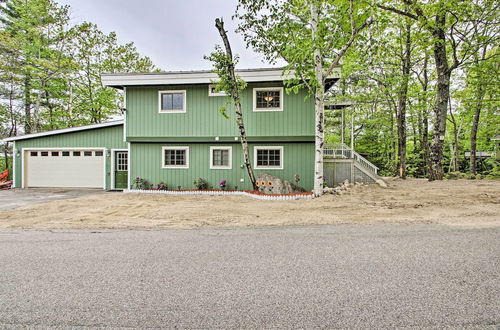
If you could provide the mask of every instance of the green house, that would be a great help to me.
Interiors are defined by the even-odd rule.
[[[166,183],[170,189],[192,189],[194,179],[203,178],[216,189],[220,180],[226,180],[229,189],[247,190],[252,188],[245,169],[239,135],[232,109],[227,108],[228,120],[218,111],[226,102],[226,95],[216,92],[212,83],[218,77],[210,71],[191,71],[133,74],[107,74],[102,77],[103,85],[123,90],[125,98],[124,120],[15,137],[5,140],[14,142],[14,187],[80,187],[110,189],[123,189],[131,187],[134,178],[141,177],[153,184]],[[236,73],[249,84],[242,94],[242,109],[249,143],[251,160],[256,174],[267,173],[292,182],[300,177],[299,185],[308,190],[313,189],[314,159],[314,99],[308,98],[304,90],[294,94],[286,94],[283,82],[285,78],[281,69],[254,69],[250,70],[240,70]],[[333,84],[339,77],[332,77],[327,84]]]

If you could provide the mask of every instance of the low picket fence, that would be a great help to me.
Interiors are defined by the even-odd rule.
[[[276,194],[264,194],[256,192],[240,191],[207,190],[149,190],[131,189],[127,189],[122,192],[127,193],[157,194],[174,195],[222,195],[245,196],[261,200],[290,200],[307,199],[311,199],[315,196],[311,193],[281,194],[280,195]]]

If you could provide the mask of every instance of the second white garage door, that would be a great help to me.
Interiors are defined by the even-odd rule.
[[[24,157],[24,187],[56,187],[79,188],[104,188],[104,170],[105,158],[102,150],[26,150]]]

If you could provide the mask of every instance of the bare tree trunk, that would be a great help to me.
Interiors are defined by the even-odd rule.
[[[28,134],[32,132],[32,128],[31,107],[31,82],[30,84],[31,79],[30,75],[26,74],[24,78],[24,111],[25,109],[24,118],[24,134]]]
[[[411,25],[407,21],[405,28],[405,46],[402,64],[402,70],[403,80],[402,80],[398,95],[397,120],[398,142],[399,168],[399,175],[402,179],[406,179],[406,114],[407,98],[409,77],[410,73],[411,47]]]
[[[470,161],[470,173],[476,176],[477,172],[477,162],[476,158],[477,144],[477,135],[480,118],[483,103],[484,93],[484,85],[480,81],[482,79],[478,79],[479,82],[476,87],[476,96],[474,114],[471,130],[470,141],[471,148]],[[482,61],[486,57],[486,53],[487,47],[485,46],[482,51]],[[478,66],[479,64],[479,60],[477,56],[475,56],[475,65]],[[478,75],[482,75],[481,70]]]
[[[226,51],[227,57],[231,61],[228,61],[230,76],[231,81],[232,79],[232,87],[231,96],[233,99],[235,106],[236,120],[239,130],[241,143],[244,155],[245,163],[246,168],[251,182],[254,190],[258,189],[256,182],[255,176],[251,165],[249,153],[248,141],[244,124],[243,115],[241,109],[241,104],[239,92],[237,86],[237,81],[236,76],[234,70],[234,65],[232,52],[230,44],[225,30],[223,21],[220,19],[216,19],[216,27],[218,30],[223,41]]]
[[[446,37],[444,29],[446,21],[446,13],[439,13],[436,17],[436,28],[434,46],[434,53],[437,75],[437,92],[434,110],[435,119],[434,122],[434,128],[432,144],[430,150],[430,156],[429,181],[442,180],[444,175],[442,163],[443,157],[443,148],[446,129],[446,119],[447,115],[448,101],[450,94],[450,80],[451,74],[448,63],[446,47]]]
[[[315,90],[315,157],[314,174],[315,172],[314,181],[314,196],[321,196],[323,193],[324,184],[323,179],[323,157],[324,135],[324,83],[323,85],[324,78],[323,65],[321,52],[319,46],[314,46],[314,59],[315,75],[317,83]],[[318,31],[318,15],[319,17],[318,9],[315,2],[311,1],[310,7],[311,15],[311,27],[313,44],[316,40]]]

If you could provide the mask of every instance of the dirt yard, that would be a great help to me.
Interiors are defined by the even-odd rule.
[[[312,200],[282,201],[260,201],[248,197],[226,196],[178,196],[112,193],[94,195],[59,201],[54,201],[7,211],[0,211],[0,228],[53,229],[126,229],[191,228],[211,226],[227,227],[238,226],[266,226],[386,222],[391,223],[434,223],[465,226],[500,226],[500,181],[480,180],[454,180],[438,182],[431,182],[421,179],[410,179],[406,180],[388,179],[388,188],[382,188],[376,185],[357,186],[342,195],[328,195]]]

